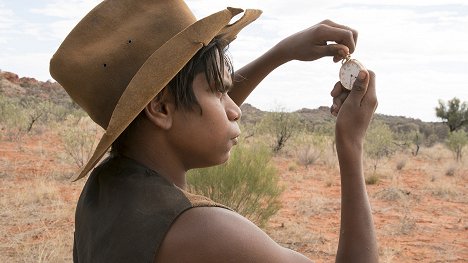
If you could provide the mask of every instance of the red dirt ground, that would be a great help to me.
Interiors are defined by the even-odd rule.
[[[403,156],[407,163],[402,170],[396,170],[394,163],[398,160],[390,160],[379,169],[380,181],[374,185],[367,185],[377,232],[381,262],[465,262],[468,258],[468,241],[467,194],[468,170],[467,165],[458,165],[454,176],[446,176],[445,172],[453,162],[450,155],[435,158],[436,153],[430,152],[425,155],[423,148],[419,156]],[[0,223],[0,262],[70,262],[74,214],[74,207],[84,182],[72,183],[67,180],[76,169],[71,162],[65,160],[59,135],[46,133],[41,135],[23,136],[20,141],[7,141],[5,134],[0,134]],[[280,244],[299,251],[317,262],[333,262],[338,240],[340,201],[339,171],[335,166],[322,163],[306,167],[297,164],[293,158],[275,157],[273,161],[278,170],[285,191],[281,198],[283,207],[269,222],[266,232]]]

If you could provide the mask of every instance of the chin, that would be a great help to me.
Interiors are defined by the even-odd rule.
[[[216,160],[212,160],[203,164],[202,164],[194,168],[205,168],[214,166],[221,165],[225,163],[229,160],[231,153],[229,150],[228,152],[220,156]]]
[[[230,156],[230,152],[229,152],[226,157],[226,158],[222,160],[219,164],[223,164],[227,162],[229,160]]]

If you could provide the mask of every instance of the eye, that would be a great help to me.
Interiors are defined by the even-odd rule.
[[[219,97],[217,98],[222,99],[226,93],[221,91],[216,91],[215,93],[216,97]]]

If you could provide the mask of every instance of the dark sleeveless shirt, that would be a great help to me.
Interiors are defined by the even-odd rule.
[[[115,156],[106,159],[92,172],[85,185],[78,202],[75,217],[75,232],[73,254],[73,259],[75,263],[100,262],[154,262],[158,250],[172,224],[181,213],[193,207],[208,206],[226,207],[216,203],[205,197],[190,194],[177,187],[155,172],[131,159],[121,156]]]

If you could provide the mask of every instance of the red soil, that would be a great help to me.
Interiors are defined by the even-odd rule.
[[[381,179],[376,185],[367,185],[374,217],[382,262],[465,262],[468,258],[468,240],[467,195],[468,169],[466,165],[460,165],[454,176],[446,176],[443,168],[450,159],[445,158],[431,159],[421,154],[417,157],[408,156],[406,166],[400,172],[393,168],[390,161],[380,169]],[[60,139],[56,134],[47,133],[42,135],[23,136],[20,142],[8,142],[5,135],[0,136],[0,210],[0,258],[1,262],[37,260],[45,248],[41,246],[44,242],[53,244],[61,236],[58,242],[62,252],[58,257],[70,262],[74,215],[74,207],[84,182],[72,183],[66,180],[77,170],[70,161],[65,161]],[[266,232],[282,245],[300,251],[317,262],[332,262],[338,242],[340,203],[339,171],[336,167],[320,163],[306,168],[296,164],[294,158],[274,157],[274,162],[286,190],[281,197],[283,207],[269,222]]]

